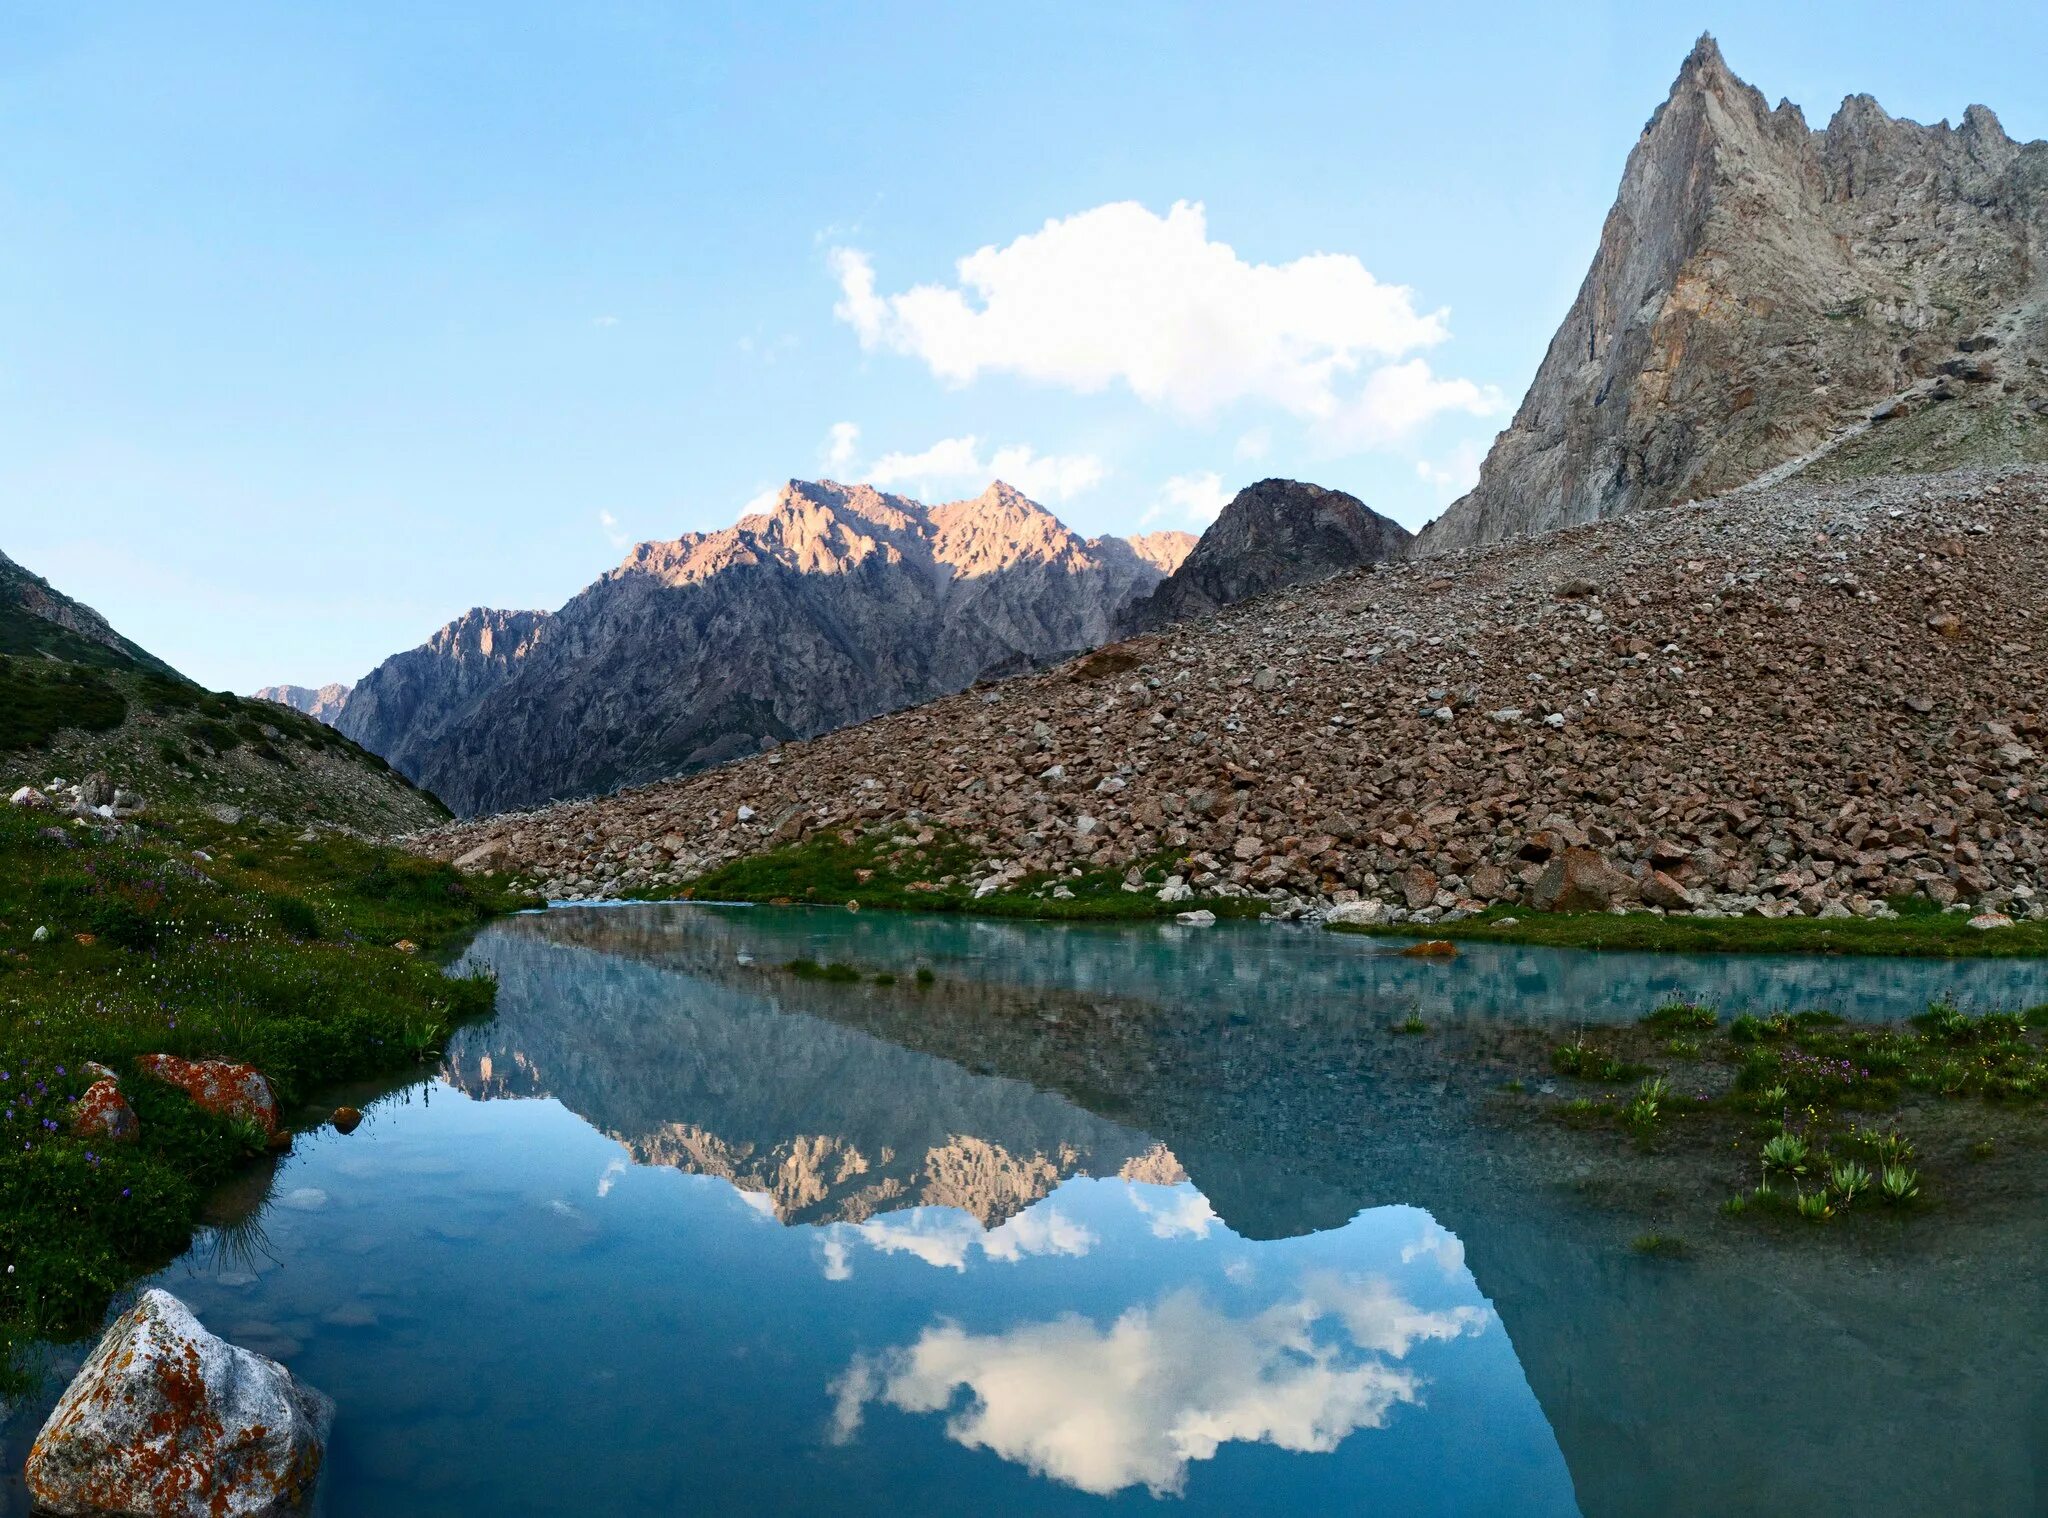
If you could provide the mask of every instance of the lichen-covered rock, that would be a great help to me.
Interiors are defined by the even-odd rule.
[[[72,1110],[73,1133],[82,1138],[94,1138],[109,1142],[130,1142],[139,1135],[139,1121],[114,1080],[103,1077],[94,1082],[80,1097]]]
[[[295,1381],[283,1366],[211,1335],[177,1297],[152,1288],[108,1330],[43,1427],[28,1456],[25,1481],[38,1510],[70,1518],[262,1518],[304,1511],[317,1481],[334,1410],[329,1398]]]
[[[223,1060],[193,1061],[164,1053],[141,1056],[137,1063],[145,1073],[183,1089],[201,1109],[221,1116],[248,1118],[260,1124],[268,1135],[274,1136],[281,1130],[278,1104],[267,1079],[251,1065]]]

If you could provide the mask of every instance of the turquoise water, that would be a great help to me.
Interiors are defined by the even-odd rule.
[[[500,977],[499,1016],[455,1037],[435,1075],[376,1097],[359,1132],[308,1137],[160,1279],[219,1333],[282,1360],[340,1404],[321,1500],[328,1515],[499,1513],[1999,1513],[2043,1510],[2041,1223],[2022,1218],[1883,1257],[1821,1249],[1739,1251],[1672,1266],[1633,1255],[1624,1225],[1533,1170],[1472,1114],[1486,1093],[1388,1022],[1632,1018],[1670,993],[1756,1008],[1829,1005],[1858,1016],[1897,1015],[1943,993],[1975,1005],[2042,1001],[2027,966],[1471,952],[1449,965],[1399,960],[1369,941],[1267,927],[1063,929],[893,915],[675,907],[551,911],[494,924],[464,956]],[[799,955],[898,974],[895,985],[802,982],[777,967]],[[11,1471],[35,1417],[7,1429]]]

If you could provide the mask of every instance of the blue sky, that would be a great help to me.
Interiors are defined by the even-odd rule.
[[[1736,72],[1819,123],[1853,90],[1923,121],[1988,103],[2016,137],[2048,137],[2048,6],[1851,4],[1581,5],[1548,17],[1522,6],[681,4],[0,4],[0,546],[208,685],[349,680],[472,604],[557,606],[640,540],[721,526],[785,477],[874,478],[937,500],[976,492],[997,467],[1086,532],[1189,525],[1240,484],[1273,473],[1344,487],[1413,527],[1441,508],[1517,401],[1583,273],[1627,152],[1700,29],[1712,28]]]

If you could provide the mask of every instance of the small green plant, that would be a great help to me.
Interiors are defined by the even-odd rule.
[[[1665,1046],[1665,1052],[1676,1059],[1697,1060],[1703,1052],[1703,1045],[1699,1039],[1692,1037],[1678,1037],[1670,1040]]]
[[[854,966],[839,962],[821,964],[807,957],[800,957],[786,962],[783,968],[789,973],[800,979],[819,980],[836,983],[856,983],[863,978],[860,971]]]
[[[1814,1222],[1823,1221],[1831,1217],[1834,1210],[1826,1190],[1817,1190],[1812,1192],[1800,1192],[1796,1198],[1795,1205],[1798,1215],[1805,1220]]]
[[[876,973],[873,977],[873,983],[878,986],[891,986],[895,984],[897,978],[894,973],[885,971]]]
[[[1830,1166],[1828,1174],[1829,1186],[1845,1206],[1852,1204],[1856,1197],[1869,1191],[1873,1183],[1871,1172],[1857,1161],[1839,1161]]]
[[[1767,1139],[1762,1148],[1762,1163],[1766,1173],[1774,1170],[1793,1175],[1804,1174],[1810,1151],[1805,1140],[1797,1134],[1782,1132]]]
[[[1571,1043],[1554,1047],[1551,1057],[1553,1068],[1561,1074],[1585,1080],[1607,1083],[1617,1083],[1638,1077],[1646,1072],[1646,1067],[1623,1061],[1611,1052],[1588,1043],[1582,1036]]]
[[[1643,1025],[1654,1031],[1668,1033],[1711,1030],[1717,1025],[1718,1015],[1714,1007],[1679,1001],[1675,1001],[1659,1006],[1642,1019]]]
[[[1917,1198],[1919,1191],[1917,1172],[1903,1165],[1890,1165],[1883,1168],[1879,1181],[1879,1193],[1889,1205],[1902,1206]]]
[[[227,1130],[230,1137],[239,1150],[248,1155],[260,1154],[268,1147],[269,1135],[263,1125],[251,1116],[238,1116],[227,1120]]]
[[[936,978],[933,970],[929,966],[919,965],[915,972],[914,978],[919,987],[927,987],[933,984]]]
[[[1521,1078],[1511,1078],[1501,1083],[1499,1090],[1508,1094],[1523,1094],[1527,1089],[1526,1083]]]
[[[1404,1035],[1418,1035],[1427,1032],[1427,1024],[1418,1016],[1412,1014],[1405,1019],[1394,1025],[1392,1030],[1395,1034]]]
[[[1643,1081],[1622,1112],[1623,1121],[1640,1134],[1653,1129],[1662,1115],[1664,1103],[1670,1094],[1668,1084],[1662,1076],[1653,1076]]]
[[[1995,1146],[1992,1140],[1986,1139],[1975,1142],[1971,1145],[1968,1152],[1972,1160],[1981,1162],[1991,1159],[1995,1152]]]
[[[402,1050],[417,1064],[425,1064],[440,1057],[440,1027],[436,1019],[429,1017],[407,1018],[401,1025],[398,1043]]]
[[[1651,1258],[1677,1259],[1689,1257],[1691,1250],[1682,1238],[1653,1231],[1638,1235],[1631,1242],[1631,1248],[1637,1253]]]
[[[1897,1130],[1881,1130],[1870,1128],[1853,1128],[1846,1141],[1870,1156],[1881,1167],[1903,1163],[1915,1157],[1915,1145]]]

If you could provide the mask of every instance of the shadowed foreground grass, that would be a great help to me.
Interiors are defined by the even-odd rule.
[[[112,1292],[185,1248],[206,1192],[263,1150],[262,1134],[197,1110],[180,1091],[137,1074],[133,1059],[151,1051],[248,1061],[266,1073],[286,1113],[326,1084],[392,1072],[429,1056],[453,1025],[489,1012],[495,988],[487,981],[450,978],[428,959],[392,947],[402,939],[424,946],[519,903],[440,864],[333,834],[303,843],[286,830],[249,823],[230,828],[206,818],[145,819],[138,836],[105,841],[49,813],[0,813],[0,1321],[0,1394],[29,1374],[16,1352],[30,1339],[74,1337],[95,1328]],[[136,1142],[107,1145],[72,1135],[68,1107],[90,1083],[87,1060],[113,1067],[142,1127]]]

